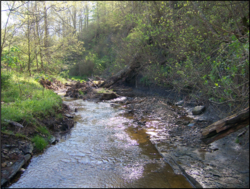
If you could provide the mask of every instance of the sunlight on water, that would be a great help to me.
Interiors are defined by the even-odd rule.
[[[65,103],[78,108],[75,119],[76,123],[72,129],[69,136],[62,140],[56,145],[50,147],[41,155],[32,158],[31,162],[26,170],[18,181],[11,186],[14,188],[23,187],[28,188],[47,187],[52,188],[57,187],[61,188],[106,187],[163,187],[167,188],[176,187],[192,187],[182,175],[175,175],[169,165],[165,163],[155,148],[149,140],[148,136],[155,135],[154,125],[157,125],[157,121],[151,123],[151,128],[146,129],[133,127],[132,120],[122,115],[123,110],[115,109],[111,107],[109,103],[96,103],[79,100],[64,99]]]

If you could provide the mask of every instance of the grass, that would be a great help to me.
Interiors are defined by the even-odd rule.
[[[55,118],[56,116],[56,119],[62,119],[63,117],[61,113],[57,113],[59,114],[56,114]]]
[[[35,144],[35,148],[40,151],[44,150],[47,146],[48,144],[48,143],[44,138],[39,136],[40,135],[36,135],[36,136],[32,138],[32,142],[36,143]]]
[[[113,89],[109,89],[111,90],[103,88],[99,88],[95,90],[97,91],[95,92],[100,93],[112,93],[113,91]]]
[[[44,126],[39,126],[37,129],[39,132],[45,135],[49,136],[50,134],[50,133],[46,127]]]
[[[56,95],[53,91],[44,89],[34,78],[23,75],[18,76],[13,72],[11,76],[8,80],[9,85],[4,88],[1,88],[1,101],[5,102],[1,106],[1,124],[4,125],[8,124],[3,120],[5,119],[10,120],[18,122],[22,120],[25,120],[32,123],[33,118],[41,116],[55,115],[56,110],[60,108],[62,104],[62,100],[60,96]]]
[[[82,95],[84,95],[84,92],[79,90],[79,94]]]
[[[235,143],[239,143],[239,138],[237,137],[236,136]]]
[[[75,81],[86,82],[87,78],[88,77],[76,76],[69,76],[69,80],[70,79]]]

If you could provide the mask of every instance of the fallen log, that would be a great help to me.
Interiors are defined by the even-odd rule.
[[[15,126],[23,128],[23,124],[22,126],[21,124],[10,120],[4,119],[5,122],[7,122],[12,125]]]
[[[249,107],[246,108],[237,113],[227,117],[214,123],[203,129],[202,133],[202,137],[201,140],[206,144],[207,144],[211,143],[228,135],[248,125],[249,125]]]
[[[102,87],[107,88],[111,86],[121,79],[130,78],[134,77],[137,74],[138,70],[140,67],[141,66],[139,61],[140,57],[140,55],[139,54],[135,54],[135,55],[132,59],[128,66],[127,66],[122,70],[118,72],[118,73],[111,77],[99,86]]]

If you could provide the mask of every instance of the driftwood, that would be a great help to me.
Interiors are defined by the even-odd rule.
[[[237,113],[227,117],[214,123],[203,129],[202,133],[202,137],[201,139],[204,143],[208,144],[224,137],[248,125],[249,125],[249,107],[246,108]]]
[[[5,119],[3,120],[14,126],[15,126],[23,128],[23,124],[22,126],[21,124],[10,120]]]
[[[135,55],[132,59],[128,66],[127,66],[122,70],[118,72],[118,73],[111,77],[103,83],[102,83],[100,87],[108,88],[109,87],[116,83],[118,81],[125,78],[131,78],[137,74],[137,72],[141,65],[140,64],[139,60],[140,56],[139,54],[135,54]]]

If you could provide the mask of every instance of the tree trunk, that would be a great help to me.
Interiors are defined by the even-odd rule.
[[[39,30],[38,17],[36,13],[35,19],[36,17],[36,23],[35,21],[36,29],[36,36],[34,37],[36,37],[38,42],[37,42],[39,47],[39,51],[41,63],[41,68],[43,71],[43,61],[42,54],[41,43],[40,38],[41,36],[39,34]],[[37,4],[37,0],[35,3],[35,8],[36,12],[37,14],[38,13]]]
[[[107,88],[111,86],[117,82],[122,79],[129,79],[137,75],[138,71],[141,66],[139,61],[140,57],[140,55],[139,54],[135,54],[135,55],[128,66],[113,76],[111,77],[102,84],[101,87],[103,87]]]
[[[249,125],[249,107],[248,107],[237,113],[227,117],[214,123],[203,129],[202,133],[202,137],[201,139],[204,143],[208,144],[224,137],[248,125]]]
[[[30,47],[30,17],[28,14],[28,29],[27,27],[28,31],[28,70],[31,77],[31,65],[30,54],[31,56]],[[29,1],[27,4],[28,12],[29,10]]]
[[[48,47],[49,47],[48,39],[49,35],[48,26],[48,21],[47,14],[46,1],[43,1],[44,9],[44,32],[45,30],[44,40],[45,56],[45,58],[47,62],[48,66],[50,63],[50,56]],[[45,69],[44,70],[46,75],[48,67],[47,65]]]

